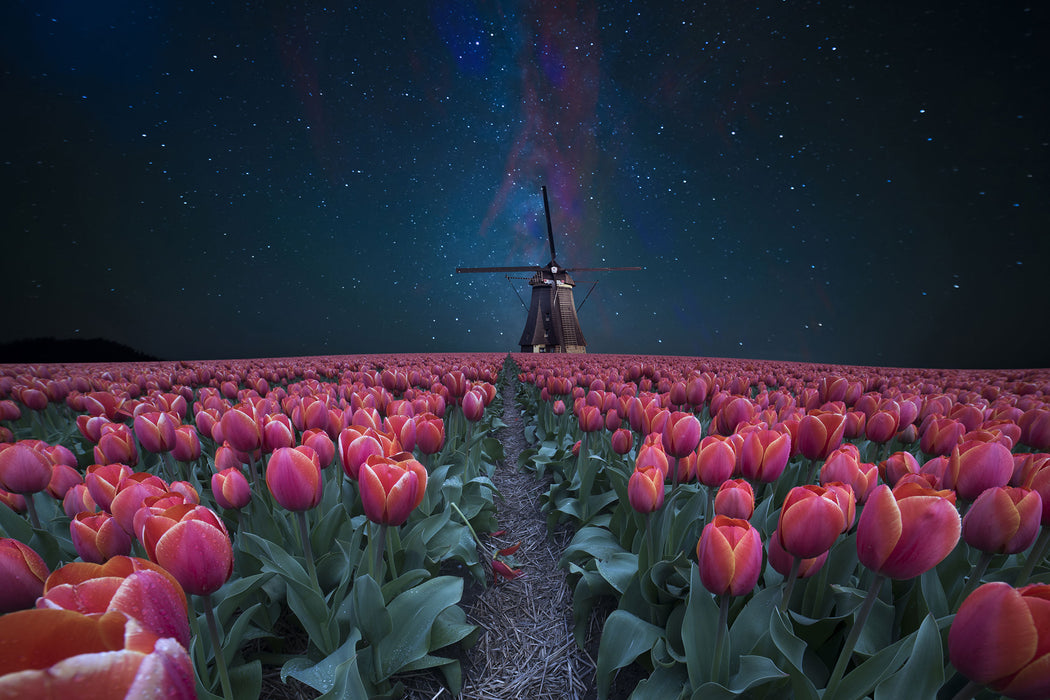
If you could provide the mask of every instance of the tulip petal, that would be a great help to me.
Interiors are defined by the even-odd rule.
[[[1015,673],[1032,657],[1036,650],[1039,636],[1028,608],[1017,591],[1006,583],[994,582],[979,586],[961,605],[949,633],[949,654],[951,663],[965,676],[976,683],[984,685]]]
[[[954,506],[940,496],[924,496],[903,499],[897,503],[900,509],[902,526],[900,538],[892,553],[887,557],[878,571],[892,578],[905,579],[917,576],[934,567],[948,555],[957,544],[961,528],[959,513]]]
[[[898,503],[889,487],[883,484],[877,487],[869,497],[858,523],[857,534],[857,550],[860,561],[868,568],[874,571],[880,571],[883,564],[893,551],[901,537],[902,525]]]

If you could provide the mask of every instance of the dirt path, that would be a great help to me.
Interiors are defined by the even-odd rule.
[[[504,446],[505,459],[492,478],[504,500],[496,499],[498,524],[507,533],[492,543],[503,548],[520,540],[521,546],[515,555],[526,575],[512,581],[504,581],[481,591],[468,609],[468,618],[482,630],[476,645],[469,650],[463,663],[464,688],[459,700],[502,700],[525,698],[560,700],[593,698],[594,661],[576,646],[572,634],[572,594],[557,563],[571,533],[561,533],[553,539],[548,538],[545,520],[538,507],[538,499],[548,485],[517,468],[518,456],[526,446],[513,382],[507,382],[503,390],[504,422],[508,425],[497,434]],[[417,688],[411,697],[438,700],[452,697],[446,688],[436,688],[430,695]]]

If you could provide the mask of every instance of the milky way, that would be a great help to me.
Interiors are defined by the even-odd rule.
[[[590,351],[744,357],[885,366],[1045,366],[1050,363],[1042,306],[1046,288],[1050,114],[1047,105],[1046,9],[1037,3],[914,3],[898,6],[805,2],[443,2],[338,7],[277,2],[188,9],[179,4],[7,3],[0,13],[4,150],[0,166],[7,312],[0,340],[39,336],[109,338],[167,359],[390,352],[517,350],[529,287],[502,275],[456,275],[455,267],[544,264],[549,257],[540,187],[548,187],[559,261],[572,267],[643,266],[640,271],[582,274],[576,303],[598,282],[579,313]]]

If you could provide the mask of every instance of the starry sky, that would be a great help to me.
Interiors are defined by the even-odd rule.
[[[567,267],[642,266],[644,270],[576,274],[579,314],[590,352],[712,356],[904,367],[1050,367],[1047,309],[1050,136],[1048,6],[1033,2],[606,1],[515,0],[350,3],[15,0],[0,8],[0,182],[4,309],[0,342],[29,337],[107,338],[169,360],[332,354],[517,350],[529,294],[527,282],[500,274],[456,274],[455,267],[545,264],[549,256],[540,187],[548,187],[558,260]]]

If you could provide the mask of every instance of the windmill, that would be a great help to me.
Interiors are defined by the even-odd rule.
[[[564,268],[557,262],[546,186],[541,187],[551,256],[550,261],[542,266],[485,267],[457,268],[456,273],[511,272],[534,272],[528,280],[532,293],[526,321],[519,343],[522,352],[543,352],[586,353],[586,341],[581,331],[573,293],[576,282],[568,272],[592,271],[640,270],[636,267]]]

